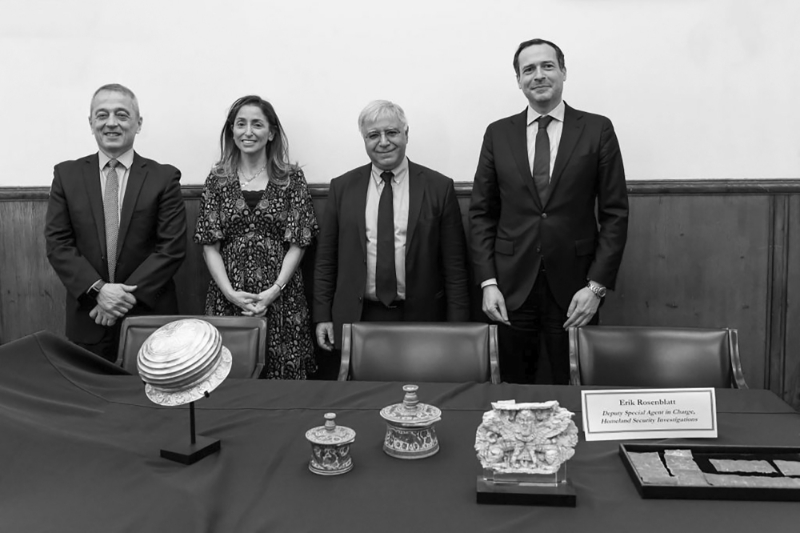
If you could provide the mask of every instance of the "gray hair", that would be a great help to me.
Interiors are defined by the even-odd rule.
[[[369,103],[361,112],[358,119],[358,123],[359,129],[363,135],[364,131],[364,127],[367,122],[374,122],[387,116],[398,119],[402,125],[404,130],[408,131],[408,122],[402,108],[398,105],[392,102],[385,100],[376,100]]]
[[[132,90],[123,85],[116,83],[108,84],[102,86],[95,91],[90,102],[90,115],[94,99],[99,93],[105,91],[121,93],[131,98],[133,108],[137,115],[137,116],[141,116],[140,114],[138,100]]]

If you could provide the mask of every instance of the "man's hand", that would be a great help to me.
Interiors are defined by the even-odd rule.
[[[118,318],[122,317],[138,302],[132,292],[136,290],[138,286],[113,283],[107,283],[102,286],[99,292],[97,299],[97,306],[102,309],[105,313],[113,317]]]
[[[316,327],[316,340],[320,348],[327,351],[332,351],[334,347],[334,330],[332,322],[319,322]]]
[[[108,313],[101,308],[98,303],[89,313],[90,317],[94,319],[95,323],[102,326],[107,327],[113,326],[116,322],[116,317]]]
[[[587,286],[576,292],[573,297],[567,312],[568,320],[563,324],[564,329],[571,327],[580,327],[586,325],[594,316],[599,306],[601,299],[592,292]]]
[[[497,285],[487,285],[483,290],[482,310],[492,321],[500,322],[506,325],[510,325],[505,304],[504,298]]]

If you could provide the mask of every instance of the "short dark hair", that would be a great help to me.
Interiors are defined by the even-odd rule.
[[[519,76],[519,55],[525,48],[536,45],[549,45],[555,50],[559,67],[562,71],[565,70],[565,59],[562,51],[555,43],[542,39],[536,38],[520,43],[514,56],[513,64],[516,75]]]
[[[97,89],[93,94],[90,105],[90,114],[94,99],[99,93],[104,91],[121,93],[131,98],[133,107],[137,115],[141,117],[139,109],[138,100],[132,90],[123,85],[116,83],[106,84]]]

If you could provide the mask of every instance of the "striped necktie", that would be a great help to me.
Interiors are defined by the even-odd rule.
[[[109,169],[106,178],[106,186],[103,200],[105,220],[105,225],[109,282],[115,282],[115,273],[117,258],[117,244],[119,228],[119,181],[116,167],[119,162],[115,159],[111,159],[108,163]]]

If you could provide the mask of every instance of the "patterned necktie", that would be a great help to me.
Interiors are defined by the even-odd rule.
[[[548,190],[550,178],[550,145],[547,127],[554,117],[546,116],[542,116],[537,119],[538,123],[538,129],[535,141],[535,149],[532,173],[537,190],[543,206],[546,204],[549,192]]]
[[[376,275],[376,294],[379,301],[388,306],[397,298],[397,286],[395,262],[394,229],[393,202],[392,180],[394,176],[393,172],[385,171],[380,174],[385,183],[379,200],[378,211],[378,229]]]
[[[117,243],[119,227],[119,182],[116,167],[119,162],[115,159],[111,159],[108,163],[109,169],[106,178],[106,185],[103,199],[107,250],[107,255],[109,278],[109,282],[114,282],[115,278],[115,274],[117,250]]]

